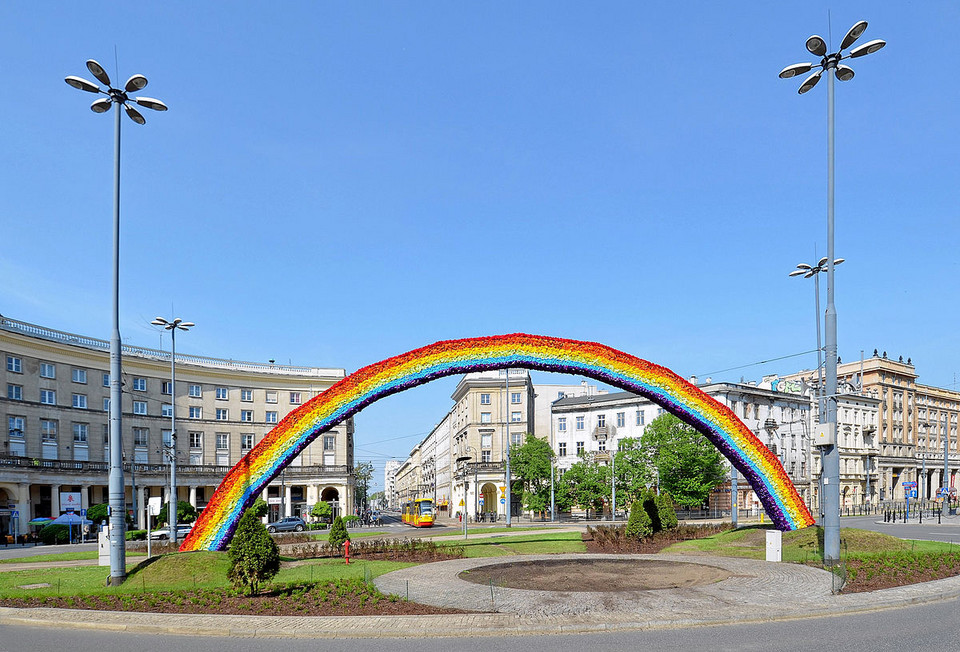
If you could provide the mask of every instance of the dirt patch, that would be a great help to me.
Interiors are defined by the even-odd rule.
[[[501,587],[531,590],[581,592],[614,592],[684,588],[714,583],[730,577],[731,573],[719,568],[691,563],[656,560],[596,559],[578,560],[548,560],[498,564],[480,567],[461,573],[459,578],[478,584],[491,584]]]

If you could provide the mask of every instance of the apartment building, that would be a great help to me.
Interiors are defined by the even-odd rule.
[[[177,455],[177,497],[202,510],[227,472],[286,415],[345,376],[344,369],[305,367],[236,361],[177,353],[175,397],[171,393],[169,351],[123,346],[123,375],[122,438],[127,509],[136,515],[137,525],[144,526],[144,506],[150,497],[169,498],[170,455]],[[60,516],[66,500],[82,509],[108,500],[110,363],[109,342],[0,316],[0,418],[8,427],[0,445],[0,532],[12,532],[14,511],[20,533],[31,518]],[[305,514],[319,500],[331,502],[336,510],[353,508],[353,423],[351,419],[311,443],[263,493],[273,516]],[[176,404],[176,438],[172,437],[171,416]]]

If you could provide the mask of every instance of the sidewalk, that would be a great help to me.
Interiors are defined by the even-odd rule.
[[[498,636],[513,634],[561,634],[758,622],[855,613],[960,598],[960,577],[867,593],[832,596],[830,573],[801,565],[730,558],[677,555],[570,555],[531,555],[445,561],[399,570],[376,578],[377,588],[427,604],[482,611],[472,614],[365,617],[281,617],[125,613],[74,610],[0,608],[0,624],[48,627],[81,627],[101,630],[192,635],[297,638],[364,638]],[[684,562],[725,569],[731,576],[719,582],[696,587],[612,593],[533,591],[474,584],[457,577],[462,571],[486,565],[545,559],[581,560],[594,558],[649,559]]]

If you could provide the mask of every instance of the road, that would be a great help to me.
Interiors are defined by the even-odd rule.
[[[0,625],[0,652],[68,649],[72,652],[100,652],[104,650],[123,649],[141,652],[184,650],[211,652],[228,649],[232,652],[244,652],[276,647],[288,652],[327,650],[358,652],[445,652],[468,649],[489,651],[520,650],[527,652],[556,652],[560,650],[607,649],[655,649],[659,652],[702,649],[714,651],[753,651],[772,652],[781,650],[828,649],[840,652],[879,652],[915,649],[956,649],[960,634],[960,621],[957,617],[960,601],[952,600],[943,603],[841,617],[798,620],[781,622],[581,635],[526,636],[396,639],[278,639],[149,635]],[[433,627],[441,619],[429,619]],[[760,615],[745,613],[744,619]]]

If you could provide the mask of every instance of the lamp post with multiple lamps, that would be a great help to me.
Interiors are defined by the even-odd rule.
[[[177,523],[177,510],[176,457],[177,452],[176,413],[175,336],[178,329],[185,332],[196,324],[189,322],[185,322],[178,318],[169,321],[161,317],[156,317],[151,323],[170,331],[171,337],[171,427],[170,460],[171,465],[170,476],[170,491],[168,507],[168,517],[169,539],[175,546],[178,540]]]
[[[792,277],[803,275],[803,278],[814,278],[815,288],[816,323],[817,336],[818,374],[819,382],[817,390],[819,422],[823,423],[825,419],[823,394],[824,390],[823,367],[823,350],[821,339],[819,273],[827,270],[827,258],[823,256],[815,266],[804,263],[798,264],[796,269],[788,274]],[[839,258],[834,261],[834,265],[838,265],[844,262],[844,258]]]
[[[65,78],[66,84],[83,91],[107,96],[92,102],[91,109],[96,113],[105,113],[115,105],[114,191],[113,238],[112,327],[110,346],[110,400],[108,441],[110,450],[110,468],[108,489],[110,538],[110,585],[120,585],[126,577],[125,562],[125,498],[122,463],[122,411],[121,340],[119,330],[119,254],[120,232],[120,158],[121,127],[120,108],[137,124],[144,124],[145,120],[139,112],[127,103],[132,101],[143,107],[158,111],[167,111],[166,105],[159,100],[147,97],[129,97],[128,93],[139,91],[147,86],[148,80],[141,74],[134,75],[125,82],[123,90],[112,87],[110,78],[99,63],[91,59],[86,62],[87,69],[106,89],[81,77],[69,76]]]
[[[798,92],[803,94],[814,88],[825,71],[828,83],[827,98],[827,147],[828,151],[827,178],[827,303],[825,317],[826,381],[826,415],[821,427],[826,426],[825,444],[822,449],[824,496],[824,563],[832,566],[840,561],[839,484],[839,451],[836,444],[837,408],[837,313],[835,303],[834,271],[835,265],[834,218],[835,139],[834,118],[834,75],[842,82],[854,78],[854,70],[840,63],[844,59],[861,57],[879,51],[886,43],[879,39],[868,42],[851,50],[844,56],[843,51],[852,46],[867,28],[867,21],[859,21],[846,33],[837,52],[828,53],[826,41],[818,35],[809,36],[805,44],[809,53],[822,58],[819,63],[799,63],[788,66],[779,73],[779,77],[785,79],[806,73],[815,68],[820,69],[804,79]]]
[[[456,461],[463,464],[464,503],[462,516],[463,518],[463,531],[465,540],[468,536],[468,514],[467,510],[468,486],[467,461],[474,460],[475,515],[477,512],[476,506],[478,502],[477,462],[480,461],[475,459],[476,453],[476,449],[471,446],[465,446],[464,451],[471,451],[474,455],[463,455],[456,458]]]

